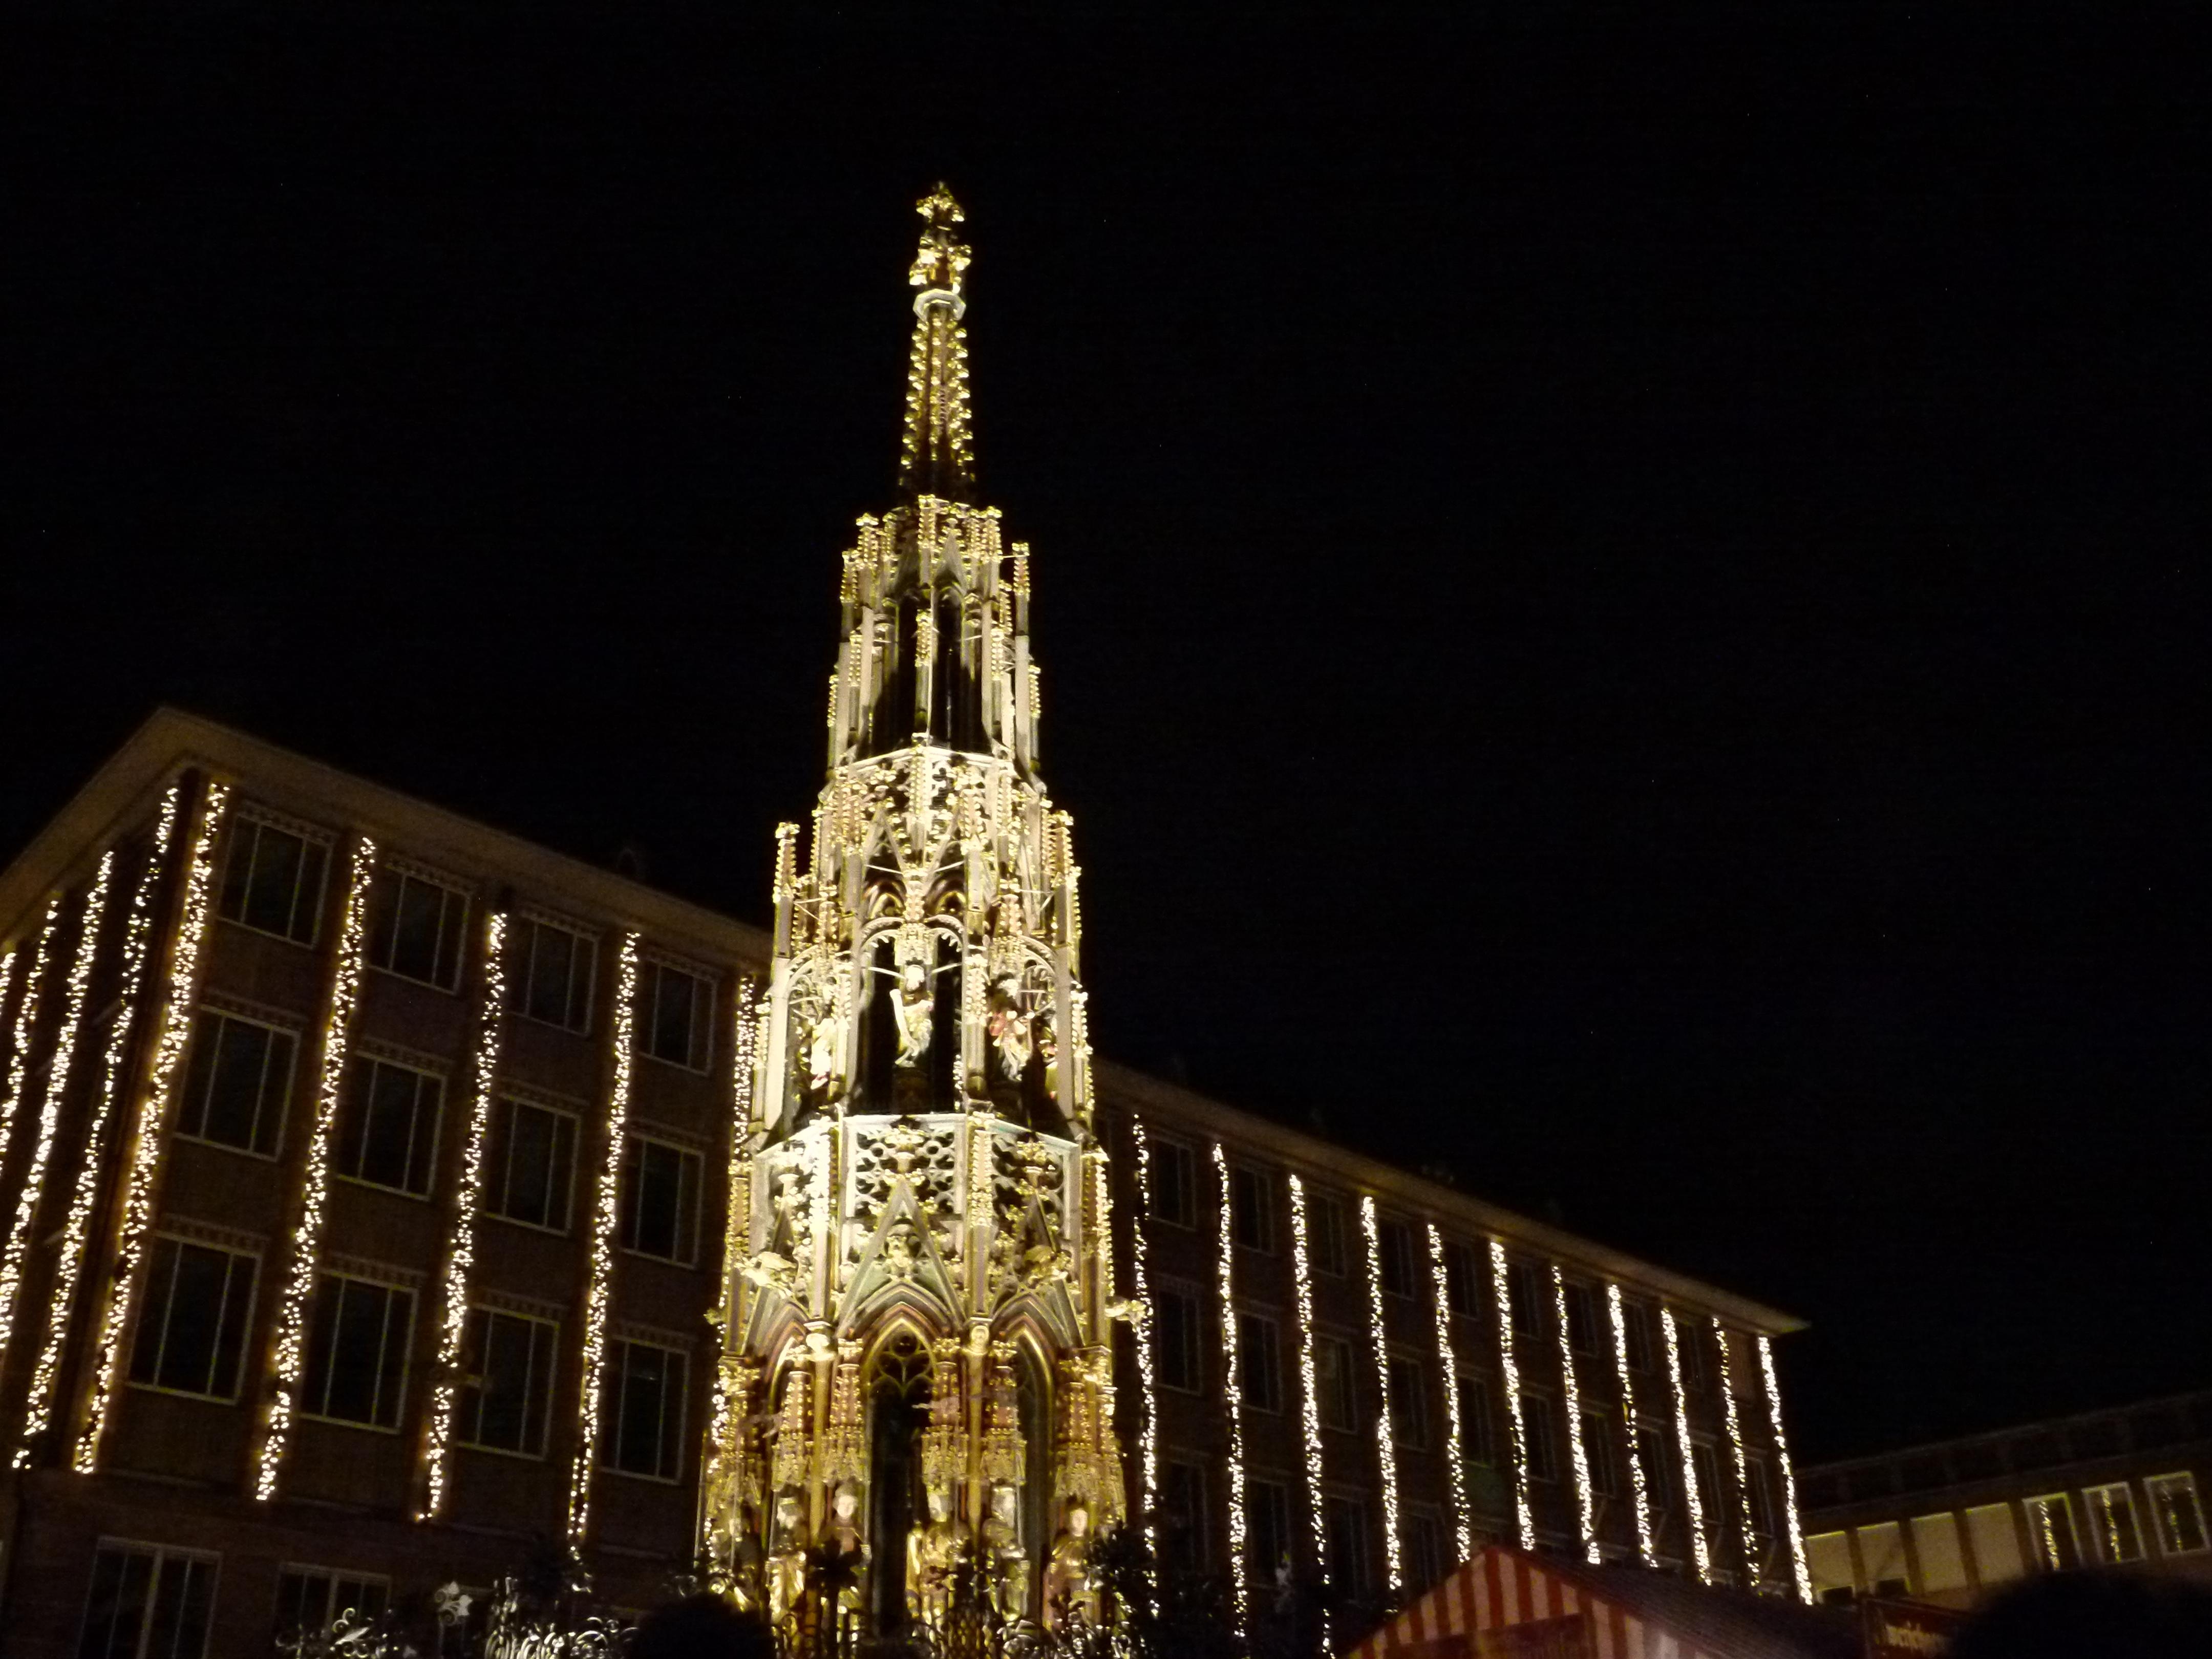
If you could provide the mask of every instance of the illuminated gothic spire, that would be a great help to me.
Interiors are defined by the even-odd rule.
[[[965,217],[944,184],[916,204],[925,225],[908,280],[918,289],[899,474],[900,494],[909,499],[923,494],[967,503],[974,493],[973,453],[969,421],[966,333],[960,325],[964,314],[963,276],[973,256],[955,229]]]

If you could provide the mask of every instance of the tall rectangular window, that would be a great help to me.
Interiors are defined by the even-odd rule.
[[[1647,1499],[1655,1512],[1662,1514],[1671,1507],[1674,1493],[1673,1455],[1668,1437],[1662,1430],[1639,1426],[1635,1436],[1638,1462],[1644,1474]]]
[[[513,945],[516,994],[513,1006],[526,1019],[580,1033],[591,1030],[597,945],[592,937],[542,919],[526,917],[518,925]]]
[[[1705,1334],[1693,1320],[1679,1317],[1676,1322],[1677,1345],[1681,1373],[1686,1387],[1702,1390],[1707,1384],[1707,1368],[1705,1363]]]
[[[1539,1310],[1540,1298],[1537,1270],[1532,1263],[1516,1261],[1510,1263],[1507,1278],[1509,1306],[1514,1334],[1521,1337],[1535,1337],[1540,1334]]]
[[[144,1301],[134,1340],[130,1377],[137,1385],[224,1401],[236,1398],[245,1336],[249,1325],[258,1261],[254,1256],[166,1236],[155,1238],[149,1256]]]
[[[1599,1352],[1597,1336],[1599,1322],[1595,1295],[1588,1284],[1569,1281],[1565,1285],[1569,1340],[1571,1350],[1577,1354],[1594,1355]]]
[[[1355,1432],[1359,1427],[1352,1347],[1348,1341],[1337,1337],[1322,1336],[1315,1340],[1316,1388],[1321,1417],[1326,1427]]]
[[[465,948],[468,898],[459,890],[412,871],[386,866],[375,887],[368,957],[376,968],[450,992],[458,988]]]
[[[334,1163],[337,1173],[349,1179],[425,1197],[431,1189],[444,1081],[434,1074],[381,1059],[356,1055],[347,1066]]]
[[[1278,1328],[1273,1321],[1255,1314],[1239,1313],[1237,1318],[1241,1400],[1247,1407],[1271,1413],[1282,1409],[1282,1378]]]
[[[1554,1482],[1559,1479],[1558,1451],[1551,1401],[1544,1395],[1524,1393],[1522,1397],[1523,1424],[1529,1478],[1534,1481]]]
[[[1585,1459],[1589,1470],[1591,1492],[1599,1498],[1618,1497],[1619,1489],[1615,1460],[1608,1419],[1604,1413],[1585,1410],[1582,1414],[1582,1427]]]
[[[1463,1452],[1468,1460],[1482,1467],[1495,1467],[1497,1462],[1495,1433],[1489,1386],[1485,1377],[1469,1371],[1461,1373],[1459,1392]]]
[[[1382,1220],[1378,1230],[1382,1285],[1387,1295],[1411,1298],[1418,1293],[1418,1277],[1411,1228],[1401,1222]]]
[[[1256,1589],[1264,1595],[1274,1585],[1279,1569],[1290,1559],[1292,1530],[1290,1489],[1283,1482],[1256,1477],[1247,1485],[1248,1547]]]
[[[77,1649],[77,1659],[206,1659],[218,1560],[214,1555],[103,1538],[96,1547],[90,1587]]]
[[[634,1134],[629,1138],[622,1173],[621,1243],[627,1250],[689,1267],[696,1261],[698,1212],[704,1162],[699,1153]]]
[[[1417,1451],[1428,1448],[1430,1434],[1426,1380],[1423,1365],[1408,1358],[1389,1360],[1393,1437],[1398,1446]]]
[[[2124,1482],[2087,1487],[2084,1495],[2090,1531],[2099,1560],[2106,1565],[2119,1565],[2142,1559],[2144,1552],[2130,1489]]]
[[[457,1437],[463,1445],[538,1457],[544,1454],[550,1391],[557,1364],[557,1327],[549,1321],[478,1308],[469,1314],[465,1362],[467,1381],[459,1400]]]
[[[223,917],[257,931],[310,946],[316,941],[327,862],[327,849],[322,843],[244,815],[234,819],[218,913]]]
[[[1746,1462],[1747,1494],[1754,1533],[1760,1538],[1771,1539],[1777,1536],[1771,1473],[1769,1464],[1764,1458],[1753,1455]]]
[[[1919,1577],[1914,1593],[1923,1595],[1963,1589],[1969,1585],[1956,1515],[1948,1511],[1912,1517],[1909,1525]]]
[[[1309,1215],[1312,1266],[1316,1272],[1332,1277],[1342,1278],[1348,1273],[1347,1228],[1346,1207],[1335,1198],[1316,1194],[1310,1200]]]
[[[1204,1386],[1198,1299],[1178,1291],[1164,1289],[1156,1293],[1156,1358],[1161,1386],[1180,1391],[1197,1394]]]
[[[1900,1596],[1911,1594],[1900,1523],[1891,1520],[1854,1528],[1869,1593],[1878,1595]],[[1709,1522],[1713,1514],[1708,1510]]]
[[[483,1206],[485,1213],[557,1232],[566,1232],[569,1221],[577,1126],[575,1115],[512,1098],[498,1101],[483,1175]]]
[[[401,1415],[415,1299],[412,1291],[359,1279],[326,1273],[319,1277],[313,1300],[306,1378],[301,1398],[302,1414],[388,1430],[398,1428]]]
[[[1655,1343],[1652,1311],[1649,1304],[1627,1301],[1624,1305],[1624,1322],[1629,1366],[1633,1372],[1649,1374],[1655,1369]]]
[[[707,979],[659,962],[643,963],[638,1009],[645,1052],[653,1058],[702,1073],[710,1069],[713,986]]]
[[[1196,1217],[1194,1155],[1188,1146],[1164,1138],[1152,1139],[1148,1148],[1150,1212],[1153,1218],[1177,1226],[1194,1227]]]
[[[1370,1594],[1374,1585],[1370,1559],[1367,1512],[1364,1504],[1353,1498],[1330,1496],[1324,1502],[1324,1520],[1329,1558],[1328,1567],[1333,1587],[1342,1599],[1361,1600]]]
[[[1406,1569],[1409,1578],[1406,1589],[1411,1594],[1418,1594],[1441,1580],[1446,1569],[1443,1528],[1437,1515],[1418,1511],[1407,1516]]]
[[[1480,1316],[1482,1307],[1482,1279],[1479,1276],[1477,1253],[1468,1244],[1450,1241],[1445,1247],[1448,1306],[1454,1315],[1469,1317]]]
[[[1692,1462],[1701,1504],[1709,1527],[1718,1525],[1723,1512],[1718,1462],[1714,1447],[1710,1443],[1696,1442],[1692,1446]]]
[[[336,1618],[350,1613],[355,1620],[374,1620],[386,1610],[389,1599],[389,1581],[381,1576],[317,1566],[286,1564],[279,1572],[274,1635],[280,1644],[296,1640],[300,1635],[327,1631]]]
[[[637,1341],[618,1340],[611,1344],[611,1413],[600,1456],[603,1468],[667,1481],[680,1477],[688,1357],[674,1350]]]
[[[1973,1506],[1965,1511],[1966,1536],[1982,1586],[1986,1589],[2021,1577],[2025,1570],[2011,1505],[2004,1502]]]
[[[1203,1571],[1207,1559],[1208,1518],[1206,1510],[1205,1474],[1202,1465],[1180,1460],[1169,1460],[1161,1466],[1162,1552],[1170,1565],[1188,1571]]]
[[[2151,1477],[2145,1483],[2154,1528],[2161,1553],[2170,1555],[2203,1552],[2207,1547],[2207,1532],[2193,1474],[2185,1471]]]
[[[177,1133],[270,1158],[277,1153],[295,1066],[297,1039],[290,1031],[204,1009],[195,1015],[186,1077],[177,1109]]]
[[[2070,1571],[2081,1565],[2081,1552],[2067,1496],[2062,1492],[2027,1498],[2024,1504],[2031,1547],[2039,1565],[2046,1571]]]
[[[1273,1183],[1262,1171],[1240,1166],[1231,1170],[1232,1233],[1237,1245],[1270,1255],[1275,1249]]]

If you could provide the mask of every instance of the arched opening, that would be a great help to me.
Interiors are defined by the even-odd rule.
[[[1019,1343],[1016,1377],[1017,1401],[1020,1431],[1028,1450],[1020,1502],[1021,1547],[1030,1564],[1028,1606],[1021,1611],[1031,1618],[1039,1616],[1042,1604],[1042,1577],[1052,1540],[1049,1528],[1054,1440],[1052,1387],[1045,1363],[1029,1341]]]
[[[914,1332],[903,1329],[877,1346],[863,1380],[868,1414],[868,1492],[867,1534],[870,1558],[866,1605],[872,1626],[880,1635],[903,1631],[908,1621],[906,1570],[908,1534],[925,1510],[921,1491],[921,1437],[927,1420],[930,1370],[927,1347]]]

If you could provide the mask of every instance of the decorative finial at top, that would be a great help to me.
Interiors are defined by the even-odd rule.
[[[915,207],[925,225],[909,274],[909,283],[919,291],[913,301],[915,320],[900,466],[900,486],[906,491],[967,501],[974,488],[973,448],[968,399],[963,277],[973,255],[957,231],[965,215],[942,182]]]
[[[922,300],[933,293],[946,294],[957,302],[961,295],[963,274],[973,257],[970,248],[958,240],[954,227],[964,222],[964,215],[945,185],[940,182],[931,193],[916,204],[916,212],[926,221],[915,259],[908,274],[911,285],[925,291]]]

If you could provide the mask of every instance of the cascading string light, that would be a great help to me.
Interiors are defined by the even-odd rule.
[[[1551,1268],[1562,1371],[1562,1389],[1577,1499],[1578,1528],[1586,1560],[1592,1565],[1601,1565],[1602,1556],[1596,1536],[1595,1502],[1580,1407],[1580,1394],[1571,1342],[1565,1285],[1562,1268],[1555,1261]]]
[[[1366,1260],[1371,1341],[1373,1345],[1381,1408],[1376,1423],[1376,1443],[1384,1515],[1384,1536],[1388,1589],[1395,1593],[1403,1585],[1399,1503],[1393,1414],[1380,1254],[1379,1216],[1372,1195],[1362,1194],[1361,1215]]]
[[[1135,1346],[1141,1397],[1139,1443],[1144,1537],[1148,1561],[1156,1558],[1158,1548],[1157,1497],[1158,1483],[1158,1410],[1155,1392],[1155,1358],[1153,1322],[1151,1314],[1146,1224],[1152,1212],[1149,1145],[1141,1118],[1132,1113],[1129,1120],[1134,1152],[1133,1163],[1138,1207],[1131,1226],[1133,1282],[1136,1298],[1148,1311],[1138,1329]]]
[[[100,1089],[87,1133],[69,1212],[62,1232],[50,1297],[48,1329],[27,1395],[23,1428],[14,1457],[15,1468],[27,1468],[51,1421],[53,1390],[64,1354],[105,1157],[108,1126],[119,1096],[149,952],[153,908],[174,836],[181,803],[182,785],[173,783],[165,795],[152,845],[136,885],[126,925],[115,1012],[103,1050]]]
[[[1681,1465],[1686,1510],[1695,1566],[1700,1583],[1711,1584],[1714,1577],[1689,1426],[1686,1397],[1680,1358],[1678,1328],[1671,1309],[1662,1302],[1660,1311],[1674,1400],[1676,1433]]]
[[[607,1115],[606,1150],[596,1182],[582,1355],[583,1380],[579,1443],[572,1466],[566,1534],[572,1548],[581,1548],[588,1529],[593,1471],[599,1448],[605,1377],[605,1336],[613,1279],[620,1176],[631,1089],[635,995],[640,969],[638,933],[625,933],[621,948],[613,1024],[614,1066]]]
[[[1785,1523],[1792,1559],[1793,1575],[1800,1601],[1810,1605],[1814,1600],[1814,1589],[1804,1545],[1793,1470],[1784,1426],[1778,1381],[1770,1337],[1762,1333],[1756,1339],[1761,1364],[1776,1456],[1783,1480]]]
[[[742,1336],[737,1326],[744,1281],[739,1268],[750,1254],[751,1179],[756,1066],[762,1017],[759,981],[752,975],[739,975],[733,989],[731,1142],[726,1187],[722,1297],[708,1318],[716,1333],[717,1345],[702,1492],[720,1490],[717,1483],[735,1473],[744,1403],[732,1370],[732,1358],[742,1352]],[[725,1520],[702,1503],[698,1551],[708,1555]]]
[[[1301,1176],[1291,1172],[1288,1180],[1292,1227],[1294,1291],[1299,1335],[1300,1410],[1310,1522],[1316,1571],[1325,1573],[1327,1559],[1323,1483],[1324,1476],[1323,1446],[1318,1396],[1312,1283],[1305,1191]],[[1328,1646],[1328,1612],[1322,1609],[1324,1651]]]
[[[315,1109],[302,1178],[298,1220],[293,1231],[290,1263],[277,1313],[277,1329],[270,1370],[270,1394],[266,1424],[256,1460],[253,1497],[264,1504],[274,1498],[294,1418],[295,1397],[305,1368],[307,1324],[319,1261],[322,1229],[330,1187],[330,1162],[343,1091],[344,1074],[364,971],[369,897],[375,868],[376,845],[364,834],[355,841],[320,1049]]]
[[[3,1101],[0,1101],[0,1172],[4,1169],[20,1109],[28,1092],[29,1054],[62,907],[62,896],[58,892],[49,898],[35,951],[13,1029],[7,1091]]]
[[[1427,1224],[1437,1340],[1446,1405],[1449,1471],[1453,1516],[1459,1561],[1468,1560],[1474,1553],[1472,1524],[1468,1502],[1457,1364],[1451,1337],[1447,1260],[1442,1233],[1434,1222]]]
[[[1528,1487],[1526,1426],[1516,1350],[1508,1261],[1503,1243],[1494,1239],[1490,1242],[1492,1287],[1498,1325],[1501,1366],[1510,1430],[1516,1510],[1521,1548],[1535,1548],[1535,1531]]]
[[[1753,1540],[1753,1520],[1750,1504],[1748,1460],[1742,1431],[1728,1335],[1717,1315],[1711,1320],[1719,1359],[1726,1430],[1730,1441],[1738,1499],[1740,1530],[1747,1587],[1756,1589],[1760,1576]]]
[[[78,1474],[93,1474],[122,1371],[125,1338],[131,1326],[139,1268],[153,1220],[155,1179],[163,1152],[163,1135],[179,1069],[189,1038],[215,880],[215,849],[231,791],[228,784],[211,779],[207,785],[170,945],[160,1030],[125,1156],[115,1253],[85,1421],[72,1452],[72,1467]]]
[[[470,1113],[442,1280],[437,1362],[429,1402],[424,1455],[424,1496],[416,1519],[428,1522],[442,1513],[450,1475],[452,1423],[462,1379],[469,1310],[468,1297],[486,1150],[495,1114],[496,1076],[502,1045],[506,999],[505,950],[509,920],[504,911],[490,910],[485,919],[483,981],[474,1042]]]
[[[85,898],[77,945],[67,985],[67,1000],[48,1065],[47,1085],[36,1139],[24,1176],[3,1255],[0,1255],[0,1370],[4,1370],[21,1296],[25,1263],[44,1188],[46,1172],[58,1131],[62,1100],[71,1077],[75,1051],[84,1014],[115,858],[112,849],[103,854],[94,881]]]
[[[1233,1298],[1233,1237],[1231,1177],[1224,1146],[1218,1140],[1212,1144],[1212,1158],[1221,1188],[1218,1221],[1218,1277],[1228,1430],[1228,1520],[1231,1626],[1240,1639],[1244,1632],[1248,1601],[1247,1530],[1243,1395],[1237,1316]]]
[[[1608,1282],[1607,1292],[1640,1559],[1644,1566],[1656,1566],[1657,1557],[1646,1476],[1643,1462],[1628,1344],[1625,1301],[1619,1282]]]

